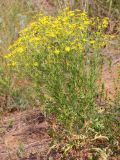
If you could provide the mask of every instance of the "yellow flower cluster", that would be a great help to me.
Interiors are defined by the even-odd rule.
[[[45,58],[50,60],[50,57],[55,60],[54,56],[64,55],[69,53],[72,54],[83,54],[90,49],[91,50],[97,50],[99,49],[105,44],[103,31],[108,25],[108,18],[103,19],[101,20],[98,18],[92,18],[90,19],[84,11],[84,13],[79,10],[74,11],[70,11],[66,8],[61,14],[56,17],[40,15],[40,17],[36,20],[37,21],[32,23],[25,29],[20,33],[20,38],[11,46],[10,47],[10,54],[6,55],[5,58],[7,58],[13,66],[22,64],[25,65],[26,63],[31,65],[32,62],[34,64],[31,66],[35,66],[37,67],[39,63],[39,59],[35,60],[35,63],[33,59],[36,55],[42,54],[47,56]]]

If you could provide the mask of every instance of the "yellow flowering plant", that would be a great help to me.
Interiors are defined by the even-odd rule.
[[[39,97],[42,102],[45,109],[46,113],[50,114],[54,114],[57,120],[68,134],[80,134],[82,129],[87,134],[85,126],[88,122],[92,127],[98,131],[105,128],[101,121],[99,125],[95,125],[95,120],[97,115],[96,102],[97,88],[96,84],[97,76],[99,71],[100,57],[100,53],[102,49],[106,43],[106,36],[105,31],[107,27],[108,23],[108,19],[90,18],[84,13],[79,10],[73,11],[68,10],[70,9],[66,9],[56,17],[41,15],[37,16],[37,20],[29,25],[27,28],[21,31],[20,35],[18,39],[10,48],[10,54],[6,55],[5,57],[11,68],[20,76],[29,78],[32,82],[33,86],[36,88],[39,93]]]

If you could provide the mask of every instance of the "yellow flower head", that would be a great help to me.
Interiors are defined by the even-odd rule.
[[[90,43],[91,44],[95,44],[95,40],[91,40]]]
[[[70,50],[70,47],[66,46],[68,47],[65,47],[65,51],[68,52],[70,52],[71,48]]]
[[[34,62],[33,65],[34,67],[38,67],[39,63],[38,65],[38,62]]]
[[[12,68],[13,67],[15,67],[17,63],[14,61],[11,63]]]
[[[56,52],[54,53],[58,55],[60,52],[57,48],[54,52]]]

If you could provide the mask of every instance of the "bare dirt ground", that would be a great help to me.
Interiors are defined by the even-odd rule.
[[[0,160],[42,160],[46,159],[46,155],[48,150],[48,144],[51,140],[47,133],[47,129],[48,127],[44,117],[42,113],[38,109],[34,109],[32,110],[26,111],[17,113],[17,112],[9,114],[4,115],[1,119],[0,130]]]
[[[118,76],[120,68],[120,52],[117,47],[118,47],[118,44],[116,48],[116,44],[118,42],[115,42],[110,46],[106,47],[103,53],[104,58],[105,60],[104,65],[102,71],[101,77],[101,81],[104,83],[106,94],[107,97],[108,95],[108,100],[114,100],[116,96],[117,92],[120,88],[119,88],[120,86],[118,78],[119,78]]]
[[[49,144],[51,140],[47,132],[48,130],[48,126],[44,116],[43,115],[40,111],[39,109],[32,109],[27,111],[19,112],[7,113],[1,116],[0,119],[0,160],[47,160],[47,154],[49,151]],[[104,57],[105,55],[106,59],[111,59],[111,66],[109,69],[109,63],[105,63],[102,72],[102,77],[101,79],[105,86],[106,93],[109,99],[114,99],[115,95],[116,97],[116,92],[119,87],[118,80],[117,82],[118,74],[118,68],[120,65],[120,54],[117,50],[113,49],[110,49],[110,50],[106,48],[104,52]]]

